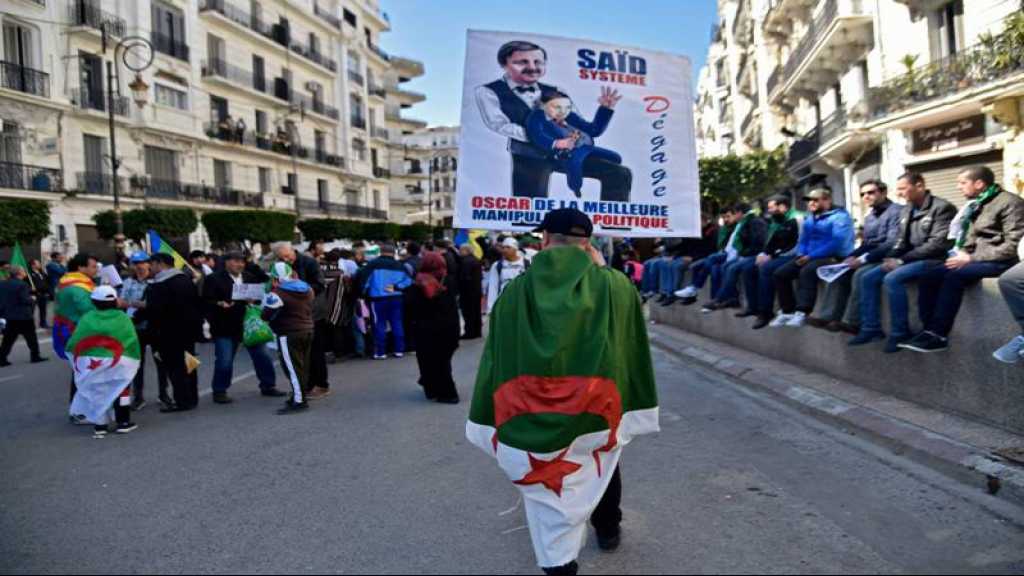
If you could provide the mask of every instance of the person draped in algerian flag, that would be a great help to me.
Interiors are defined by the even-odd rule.
[[[95,425],[95,437],[103,437],[107,432],[112,407],[116,417],[118,433],[128,433],[137,428],[131,421],[131,384],[140,366],[141,348],[133,323],[126,313],[118,309],[117,293],[111,286],[99,286],[89,296],[97,308],[81,318],[73,335],[67,343],[65,350],[72,368],[77,388],[70,410],[72,417],[83,415],[86,421]]]
[[[52,333],[52,342],[55,353],[62,359],[67,360],[66,346],[73,334],[80,319],[95,308],[90,297],[96,286],[94,280],[98,273],[98,260],[86,254],[78,254],[68,263],[68,273],[63,276],[58,283]],[[74,399],[76,388],[74,375],[71,377],[69,403]],[[80,415],[72,415],[72,422],[81,423]]]
[[[536,256],[530,270],[512,282],[500,296],[492,313],[490,331],[481,363],[466,433],[471,442],[498,460],[500,466],[522,493],[532,541],[539,565],[549,574],[576,574],[578,554],[586,539],[588,518],[596,528],[600,548],[613,551],[619,544],[621,481],[618,466],[622,449],[633,437],[659,431],[656,387],[645,322],[639,297],[627,277],[605,266],[603,257],[588,243],[594,227],[585,214],[572,208],[550,211],[539,230],[544,232],[544,250]]]

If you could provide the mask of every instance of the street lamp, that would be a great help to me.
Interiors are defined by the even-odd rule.
[[[135,103],[142,110],[148,101],[149,87],[140,74],[152,65],[155,55],[152,44],[146,39],[140,36],[128,36],[114,46],[114,59],[107,62],[108,104],[108,118],[110,138],[110,148],[112,175],[112,185],[116,231],[115,238],[115,250],[119,256],[124,254],[125,236],[120,201],[120,184],[118,176],[120,161],[117,155],[115,121],[115,85],[117,96],[121,96],[120,77],[120,63],[135,73],[135,78],[129,85]],[[103,33],[103,52],[106,53],[107,43],[107,33],[104,26]]]

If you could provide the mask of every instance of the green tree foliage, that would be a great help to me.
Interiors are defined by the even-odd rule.
[[[11,246],[18,242],[26,244],[36,242],[50,234],[50,208],[48,202],[40,200],[18,199],[0,200],[0,246]]]
[[[296,217],[292,214],[260,210],[240,210],[236,211],[226,211],[208,212],[203,215],[202,222],[214,246],[223,247],[248,241],[256,243],[269,243],[281,241],[291,241],[295,235]]]
[[[733,155],[700,159],[699,164],[701,195],[705,204],[716,210],[737,202],[748,202],[767,196],[788,182],[788,176],[786,170],[787,156],[784,147],[771,151],[759,151],[741,156]]]
[[[162,237],[166,239],[185,237],[195,231],[198,225],[198,218],[193,210],[186,208],[144,208],[123,212],[122,217],[125,237],[140,243],[149,230],[154,230]],[[111,210],[98,213],[93,216],[93,220],[96,224],[99,237],[105,240],[113,240],[116,233],[115,213]]]

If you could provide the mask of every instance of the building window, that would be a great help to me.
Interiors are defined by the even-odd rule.
[[[932,12],[929,17],[929,27],[932,61],[938,61],[955,55],[964,49],[964,0],[955,0]]]
[[[352,145],[355,155],[359,161],[364,162],[366,161],[366,142],[363,140],[355,137],[352,141]]]
[[[155,180],[162,181],[177,182],[179,178],[178,161],[177,151],[151,146],[146,146],[144,150],[145,154],[145,169],[147,174]]]
[[[175,108],[186,111],[189,109],[187,93],[161,84],[155,84],[154,87],[156,104]]]
[[[298,184],[297,175],[294,173],[288,173],[287,177],[288,187],[288,194],[293,195],[297,194]]]
[[[323,208],[327,206],[330,200],[329,193],[329,184],[327,180],[321,179],[317,179],[318,202],[320,207]]]
[[[179,59],[189,60],[189,53],[186,38],[183,12],[177,8],[156,1],[152,6],[152,37],[155,50]]]
[[[381,200],[382,198],[380,190],[373,190],[373,204],[375,209],[381,209],[382,207]]]
[[[214,180],[215,188],[220,189],[228,189],[232,187],[231,168],[230,163],[220,160],[214,160]]]
[[[259,167],[259,188],[261,193],[265,194],[270,192],[271,188],[271,171],[269,168]]]
[[[15,21],[5,21],[3,27],[3,54],[5,62],[25,68],[39,69],[35,40],[39,35],[34,29]]]
[[[358,27],[357,17],[354,13],[347,9],[343,9],[343,15],[344,21],[354,27]]]

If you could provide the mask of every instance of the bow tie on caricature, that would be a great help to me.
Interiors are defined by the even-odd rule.
[[[535,86],[520,86],[513,89],[518,93],[534,93],[538,91]]]

